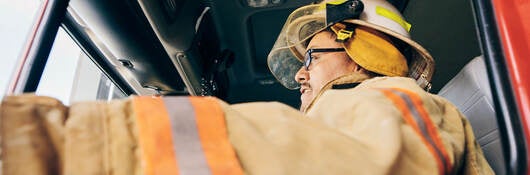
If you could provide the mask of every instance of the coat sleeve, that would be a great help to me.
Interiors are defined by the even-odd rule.
[[[229,137],[235,148],[242,165],[249,174],[392,174],[392,169],[397,161],[402,147],[401,128],[400,123],[397,117],[388,117],[387,110],[368,110],[371,113],[365,113],[365,117],[351,118],[346,117],[337,122],[344,126],[336,127],[317,120],[305,117],[302,113],[288,106],[278,103],[251,103],[224,107],[226,115]],[[369,104],[357,107],[368,109]],[[341,113],[349,116],[353,114]]]
[[[63,124],[67,116],[67,108],[59,101],[55,99],[47,97],[41,97],[28,94],[17,96],[6,96],[2,101],[0,108],[0,133],[1,143],[0,166],[2,174],[32,174],[36,175],[61,174],[61,158],[63,147],[62,142],[64,138]]]

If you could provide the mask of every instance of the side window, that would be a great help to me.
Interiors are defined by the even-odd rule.
[[[97,67],[80,49],[61,27],[58,32],[43,73],[36,92],[37,95],[42,95],[54,97],[60,100],[65,104],[70,104],[77,101],[98,100],[108,100],[126,97]]]

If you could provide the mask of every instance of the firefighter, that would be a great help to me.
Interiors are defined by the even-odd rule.
[[[408,163],[393,162],[393,166],[405,167],[388,167],[386,173],[425,174],[448,174],[452,173],[481,174],[491,174],[492,170],[485,160],[481,150],[476,142],[468,122],[454,106],[441,97],[428,93],[431,86],[430,82],[434,69],[434,60],[427,50],[411,39],[409,33],[411,26],[394,7],[384,0],[336,0],[301,7],[290,14],[268,57],[268,65],[274,76],[288,89],[299,89],[301,93],[301,103],[300,110],[310,118],[337,129],[366,145],[387,153],[383,162],[393,161],[406,162],[402,159],[410,159]],[[401,134],[390,134],[387,127],[394,126],[396,121],[399,126],[395,131]],[[426,155],[419,152],[426,153],[433,157],[429,159],[419,158]],[[383,146],[377,144],[400,144],[401,145]],[[375,156],[366,159],[379,159]],[[364,133],[371,136],[359,136]],[[366,166],[358,168],[376,168]],[[417,148],[424,147],[424,152]],[[386,142],[392,139],[396,142]]]

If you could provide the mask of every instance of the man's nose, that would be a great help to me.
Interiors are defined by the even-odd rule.
[[[305,68],[303,65],[297,72],[295,76],[295,81],[299,83],[302,83],[309,80],[309,73]]]

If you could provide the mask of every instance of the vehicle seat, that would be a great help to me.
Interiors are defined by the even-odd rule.
[[[473,128],[474,134],[483,151],[488,162],[496,174],[505,174],[505,161],[500,139],[494,106],[485,64],[483,56],[480,56],[475,58],[469,63],[451,80],[441,89],[438,95],[444,97],[450,101],[466,116]]]

